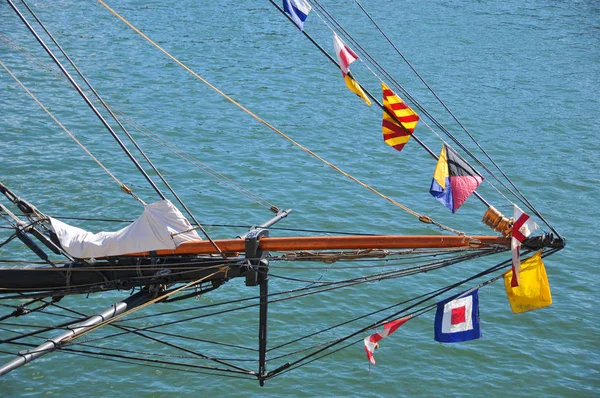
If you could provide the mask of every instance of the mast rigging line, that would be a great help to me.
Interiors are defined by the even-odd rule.
[[[137,331],[139,332],[140,331],[144,329],[139,329]],[[193,318],[191,319],[197,319],[197,317]],[[410,299],[412,300],[407,300],[410,301],[415,299]],[[79,343],[75,343],[73,344],[77,344]],[[112,337],[110,336],[109,336],[107,337]]]
[[[169,184],[152,162],[111,109],[72,60],[66,53],[54,37],[46,28],[42,22],[28,5],[25,0],[21,0],[24,5],[40,26],[81,78],[92,92],[97,99],[107,111],[138,150],[157,175],[182,206],[195,223],[199,226],[200,225],[194,216],[185,204]]]
[[[440,123],[406,90],[399,84],[397,80],[382,67],[328,12],[317,0],[310,0],[339,30],[342,35],[356,45],[359,50],[377,69],[391,80],[396,88],[397,88],[424,114],[455,143],[480,165],[497,181],[509,192],[536,215],[561,239],[560,235],[515,185],[512,181],[488,154],[485,150],[462,124],[425,81],[412,65],[408,61],[360,4],[355,0],[357,4],[407,64],[436,98],[450,114],[464,131],[499,171],[502,175],[514,188],[518,193],[514,192],[468,149],[447,129]],[[386,110],[371,94],[368,90],[361,86],[365,92],[375,102],[387,113],[395,119],[397,118]],[[428,148],[413,134],[412,135],[416,141],[434,157],[439,158]],[[485,204],[489,207],[490,206],[475,190],[474,194]],[[324,50],[311,39],[311,40],[322,52]],[[488,181],[488,183],[502,195],[504,195]],[[279,6],[269,0],[274,5],[283,13]],[[304,36],[309,37],[307,33],[303,31]],[[291,18],[284,13],[292,23]],[[332,57],[328,56],[336,64]]]
[[[477,146],[515,190],[518,194],[516,194],[508,187],[490,170],[469,151],[461,145],[461,148],[467,153],[483,167],[499,182],[511,193],[517,198],[535,214],[560,238],[560,235],[544,218],[541,214],[519,189],[474,137],[449,108],[433,89],[424,79],[413,66],[370,15],[359,2],[358,0],[354,0],[359,7],[373,24],[409,67],[456,122],[467,135]],[[452,140],[458,143],[448,130],[427,112],[429,118],[443,131],[452,138]],[[411,95],[394,79],[395,84],[403,90],[407,95]],[[382,68],[389,77],[391,76]],[[411,99],[416,103],[415,99]],[[316,0],[311,1],[318,2]]]
[[[122,141],[79,86],[45,43],[21,13],[11,0],[7,0],[11,6],[36,39],[60,69],[88,105],[100,120],[130,159],[154,189],[162,200],[167,199]],[[226,255],[221,251],[211,238],[203,227],[198,222],[191,212],[175,192],[139,146],[89,82],[83,75],[77,67],[67,55],[26,3],[22,0],[23,3],[34,17],[38,23],[85,82],[96,97],[108,111],[150,165],[197,225],[204,235],[208,239],[223,258],[227,259]],[[121,189],[126,193],[131,194],[131,189],[121,184]]]
[[[360,54],[364,55],[366,60],[360,58],[361,62],[366,64],[371,63],[375,68],[392,82],[392,85],[402,93],[404,97],[408,98],[419,111],[426,116],[455,143],[480,165],[495,179],[499,182],[516,197],[518,197],[496,177],[494,173],[490,170],[471,152],[457,139],[422,105],[382,66],[378,63],[362,45],[338,22],[317,0],[311,0],[324,15],[332,25],[335,25],[340,34],[349,41],[354,44]],[[380,80],[379,76],[372,70],[367,66],[371,73]],[[317,13],[324,23],[333,31],[335,30],[328,26],[327,22],[324,21],[320,14]],[[429,149],[424,147],[430,154],[434,154]],[[435,131],[428,126],[436,136]]]
[[[431,264],[430,268],[415,270],[411,273],[405,273],[410,269],[403,269],[395,271],[351,278],[346,280],[329,282],[316,286],[311,286],[268,294],[267,297],[272,297],[284,295],[295,294],[294,295],[268,301],[272,304],[339,289],[356,286],[365,283],[370,283],[382,280],[393,279],[418,273],[430,271],[448,266],[464,261],[469,258],[455,258],[457,259],[443,260]],[[209,308],[217,306],[233,304],[244,301],[259,300],[260,296],[251,297],[206,305],[177,310],[131,318],[124,321],[132,321],[141,319],[152,318],[160,316]],[[157,327],[161,327],[196,319],[208,317],[258,306],[259,302],[240,307],[223,310],[179,320],[154,325],[139,330],[153,329]],[[106,336],[106,338],[120,335],[120,333]]]
[[[229,369],[224,369],[188,363],[182,363],[157,359],[143,358],[110,353],[97,352],[93,352],[68,348],[61,348],[60,351],[64,351],[73,354],[88,354],[88,356],[119,358],[152,363],[165,364],[175,366],[181,366],[199,369],[210,370],[214,372],[205,372],[193,371],[194,373],[198,373],[212,375],[218,375],[222,377],[229,377],[246,379],[250,379],[250,377],[244,377],[241,375],[254,376],[254,372],[249,370],[241,371],[236,371]],[[144,366],[159,367],[143,363],[124,361],[122,362],[133,363]],[[220,374],[217,372],[228,373],[233,373],[232,375]],[[172,370],[183,371],[186,369],[180,369],[176,368]]]
[[[116,357],[137,360],[137,361],[163,363],[179,366],[189,366],[195,368],[209,370],[216,372],[228,373],[232,373],[240,375],[253,375],[252,371],[240,367],[239,370],[219,368],[211,366],[192,364],[193,363],[176,362],[156,359],[128,356],[105,352],[96,352],[92,354],[102,357]],[[32,351],[42,355],[54,351],[70,353],[92,353],[87,351],[69,348],[63,346],[37,350]],[[29,343],[10,343],[17,345],[27,347],[36,347],[35,344]],[[125,351],[122,350],[107,348],[100,348],[109,351]],[[3,351],[2,349],[1,353],[14,354],[13,352]],[[189,357],[181,357],[185,359],[193,359]],[[38,337],[41,339],[46,340],[44,337]],[[215,375],[219,373],[207,373]],[[90,347],[87,344],[86,347]]]
[[[111,105],[107,104],[112,110],[116,114],[128,125],[159,145],[161,145],[188,163],[201,170],[208,175],[230,187],[244,196],[258,204],[268,209],[274,209],[278,207],[233,180],[204,163],[194,156],[158,135],[140,123],[129,117]],[[62,74],[58,69],[54,68],[19,46],[1,32],[0,33],[0,41],[4,41],[8,45],[28,59],[59,79],[61,79],[69,84],[68,80]],[[201,224],[205,226],[211,226],[213,225]],[[96,100],[96,105],[100,102]],[[58,219],[64,217],[54,217]]]
[[[213,90],[245,112],[256,120],[272,130],[299,148],[355,182],[391,203],[416,217],[422,222],[434,224],[439,228],[452,232],[458,235],[464,234],[461,232],[436,222],[429,217],[420,214],[391,198],[383,194],[334,165],[299,143],[254,113],[237,101],[222,91],[181,62],[142,32],[113,9],[106,4],[103,0],[96,0],[109,11],[129,27],[164,54],[195,77]]]
[[[372,95],[371,92],[357,82],[356,82],[369,98],[380,107],[382,111],[387,113],[392,118],[401,126],[404,127],[398,119],[393,113],[383,106],[379,99]],[[310,40],[331,62],[339,68],[337,61],[305,31],[302,29],[302,34]],[[411,134],[414,140],[434,158],[437,160],[438,156],[422,141],[414,134]],[[291,17],[277,4],[272,0],[267,0],[282,14],[291,22],[295,25],[295,24]],[[476,191],[474,191],[474,195],[485,205],[488,207],[492,206]],[[349,37],[351,41],[356,43],[346,31],[340,26],[340,31],[344,37]],[[349,76],[353,77],[351,72],[347,72]],[[334,31],[334,30],[326,24],[330,30]]]
[[[44,106],[37,98],[18,78],[0,59],[0,64],[6,71],[21,87],[38,105],[43,110],[57,123],[70,138],[74,140],[77,145],[87,154],[116,182],[121,186],[125,186],[125,184],[118,179],[108,168],[103,165],[101,161],[94,156],[56,117],[51,113],[49,109]],[[130,194],[139,201],[142,201],[131,190]]]
[[[513,260],[506,260],[464,280],[460,281],[443,288],[433,291],[429,297],[423,299],[418,302],[403,309],[381,320],[337,340],[333,343],[329,344],[320,351],[312,353],[293,362],[288,364],[285,369],[280,369],[284,372],[291,370],[291,368],[296,365],[301,366],[308,362],[304,362],[311,357],[318,355],[320,352],[339,344],[357,335],[384,323],[394,318],[396,318],[407,311],[420,305],[463,284],[496,271],[508,265]],[[423,313],[427,311],[436,304],[432,303],[414,312],[424,311]],[[500,277],[494,277],[489,281],[482,283],[482,286],[498,279]],[[325,356],[332,354],[333,352],[327,353],[313,360],[320,359]],[[276,373],[268,373],[267,379],[278,374]],[[343,348],[344,348],[357,343],[355,342]]]
[[[220,364],[226,366],[245,372],[247,370],[241,368],[237,366],[226,362],[217,358],[213,358],[176,344],[147,335],[143,333],[137,328],[132,328],[124,326],[117,324],[111,323],[110,325],[117,328],[136,335],[150,340],[185,352],[194,355],[194,358],[200,358],[215,362]],[[70,309],[64,309],[79,315],[86,315]],[[159,333],[156,331],[150,331],[147,333]]]
[[[397,89],[407,98],[412,102],[413,106],[426,116],[456,144],[488,172],[491,176],[516,197],[519,198],[482,162],[445,128],[435,117],[428,112],[426,108],[422,105],[384,68],[351,36],[342,25],[337,22],[326,9],[315,0],[312,2],[324,13],[326,18],[336,27],[341,35],[355,45],[359,53],[365,56],[367,60],[360,59],[377,79],[382,80],[366,63],[369,62],[381,73],[385,76],[392,82],[392,86]],[[378,104],[383,111],[395,120],[400,126],[404,127],[397,117],[388,110],[366,89],[357,82],[357,83],[374,102]],[[428,147],[414,133],[410,136],[435,159],[439,157]],[[474,194],[485,206],[490,207],[490,205],[476,190]],[[422,122],[441,140],[445,142],[425,121]],[[490,181],[486,180],[493,188],[506,198]],[[328,25],[323,19],[320,14],[317,13],[323,22],[333,31],[336,31]]]
[[[112,128],[92,103],[72,77],[37,33],[35,30],[15,5],[12,0],[7,0],[9,4],[12,8],[40,44],[57,65],[62,72],[67,78],[80,95],[107,129],[123,150],[154,189],[161,199],[167,199],[144,170],[139,163],[127,148]]]

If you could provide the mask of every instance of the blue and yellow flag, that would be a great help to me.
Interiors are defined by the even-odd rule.
[[[475,190],[483,180],[483,177],[472,167],[455,151],[448,144],[443,145],[434,174],[430,189],[430,193],[439,201],[455,213],[458,209]]]

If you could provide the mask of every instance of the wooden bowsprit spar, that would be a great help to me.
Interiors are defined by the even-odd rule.
[[[394,235],[376,235],[370,236],[359,235],[357,236],[321,236],[299,237],[265,237],[260,240],[259,249],[265,251],[330,250],[390,249],[457,248],[466,248],[499,246],[510,247],[509,238],[497,236],[473,236],[431,235],[414,236]],[[207,241],[190,241],[181,244],[174,250],[159,250],[155,253],[161,256],[191,254],[213,254],[217,252]],[[224,252],[243,252],[245,248],[244,242],[238,239],[214,240]],[[148,255],[148,253],[133,253],[126,256],[133,256]]]
[[[63,295],[101,290],[145,287],[143,291],[120,302],[81,323],[70,326],[68,331],[48,340],[37,348],[19,353],[19,357],[0,368],[0,376],[64,345],[69,341],[133,307],[140,306],[153,298],[148,292],[152,286],[166,286],[176,283],[186,283],[200,278],[213,283],[213,288],[232,278],[245,277],[247,286],[259,286],[259,333],[258,340],[259,370],[253,373],[263,385],[267,377],[266,361],[267,345],[267,321],[269,298],[269,252],[283,252],[382,249],[466,249],[485,248],[507,250],[509,243],[508,238],[493,236],[364,236],[326,236],[270,237],[268,228],[291,212],[287,210],[249,231],[243,238],[214,240],[218,247],[228,254],[228,261],[210,256],[218,253],[212,243],[207,241],[191,241],[181,244],[174,250],[158,250],[154,252],[125,254],[104,259],[97,259],[90,263],[82,259],[74,259],[66,264],[56,262],[54,266],[0,269],[0,289],[5,292],[22,293],[39,292],[43,296],[59,297]],[[4,185],[0,189],[18,208],[35,209],[29,212],[29,222],[42,225],[46,217],[39,210],[20,198]],[[16,228],[43,242],[56,241],[47,235],[49,229],[29,228],[23,228],[24,222],[18,220]],[[29,245],[37,255],[44,252],[39,245]],[[227,265],[227,271],[220,272],[214,269]],[[381,258],[381,253],[377,252],[376,256]],[[49,258],[44,253],[42,258]]]

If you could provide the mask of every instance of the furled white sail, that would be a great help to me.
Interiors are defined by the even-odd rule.
[[[180,244],[187,241],[201,239],[189,222],[177,208],[169,200],[162,200],[145,206],[144,210],[140,217],[128,226],[116,232],[105,232],[93,233],[70,225],[50,217],[52,227],[65,251],[75,258],[97,258],[139,252],[168,249],[174,249]]]

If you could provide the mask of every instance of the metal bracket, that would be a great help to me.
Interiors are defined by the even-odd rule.
[[[258,271],[261,264],[267,265],[266,260],[263,260],[267,253],[260,250],[259,247],[259,242],[260,238],[269,236],[269,230],[257,228],[248,232],[245,237],[245,256],[248,264],[246,274],[245,272],[246,280],[246,286],[256,286],[260,283],[259,273]]]

